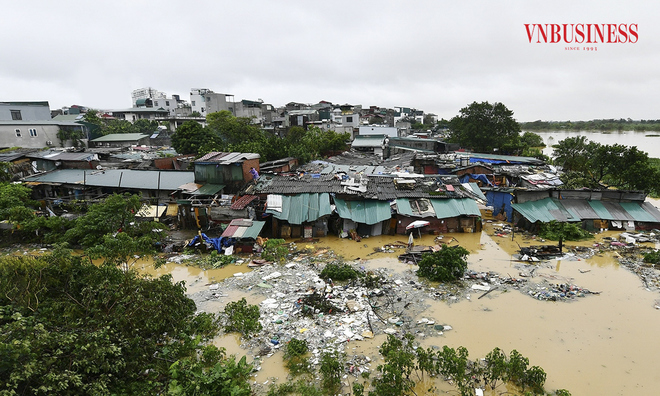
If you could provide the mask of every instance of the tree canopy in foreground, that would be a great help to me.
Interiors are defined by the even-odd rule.
[[[183,283],[172,283],[170,275],[154,278],[145,278],[133,271],[123,271],[112,265],[95,266],[60,249],[51,255],[39,257],[0,257],[0,394],[63,395],[155,394],[250,395],[248,376],[252,369],[242,358],[239,362],[208,343],[218,332],[218,324],[213,314],[197,313],[194,302],[186,297]]]

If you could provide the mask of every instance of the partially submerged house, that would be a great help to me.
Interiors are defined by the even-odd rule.
[[[246,192],[266,200],[266,220],[274,237],[310,238],[334,233],[345,237],[354,229],[359,235],[373,235],[405,233],[407,225],[420,218],[434,218],[433,222],[423,232],[435,233],[452,231],[473,232],[480,230],[479,210],[474,200],[484,197],[475,185],[463,186],[455,176],[428,176],[399,171],[408,167],[403,164],[384,166],[360,165],[342,165],[325,162],[315,162],[293,174],[276,176],[263,176],[256,185],[249,187]],[[426,199],[431,210],[419,212],[419,199]]]
[[[640,192],[612,190],[548,190],[517,194],[517,202],[512,204],[513,214],[513,220],[515,224],[526,229],[537,231],[541,224],[553,221],[578,223],[584,228],[590,231],[606,229],[645,230],[660,228],[660,211],[651,204],[645,201],[646,194]]]

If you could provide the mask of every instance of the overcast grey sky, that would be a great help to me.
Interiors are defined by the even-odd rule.
[[[450,119],[471,101],[503,102],[519,121],[612,118],[660,119],[656,100],[660,91],[660,3],[645,1],[344,1],[146,1],[23,1],[5,1],[0,14],[0,85],[1,101],[48,100],[52,109],[75,104],[96,108],[130,108],[132,90],[148,86],[189,100],[190,88],[209,88],[216,92],[235,94],[235,99],[263,100],[278,107],[291,101],[316,104],[319,100],[386,107],[403,106],[417,108]],[[638,24],[638,43],[596,44],[597,51],[565,50],[566,44],[529,44],[524,23],[591,24]]]

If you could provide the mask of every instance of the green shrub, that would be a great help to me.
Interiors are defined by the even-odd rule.
[[[309,350],[307,340],[300,340],[293,338],[287,343],[284,358],[287,359],[294,357],[302,356],[306,354]]]
[[[559,241],[559,240],[574,241],[578,241],[592,238],[593,236],[591,233],[581,228],[578,224],[572,223],[553,221],[542,224],[539,236],[545,239]]]
[[[251,337],[252,334],[261,330],[262,326],[259,322],[260,314],[258,306],[254,305],[248,305],[246,300],[243,297],[241,300],[228,303],[225,308],[226,322],[224,328],[226,332],[238,332],[247,337]]]
[[[643,262],[652,264],[656,264],[660,263],[660,251],[654,251],[647,253],[643,254]]]
[[[284,262],[289,251],[288,247],[285,243],[285,239],[270,239],[265,242],[263,251],[261,255],[263,259],[268,261],[279,262]]]
[[[357,279],[362,274],[349,265],[347,264],[340,264],[330,263],[325,266],[325,268],[321,271],[320,276],[321,278],[326,280],[331,279],[334,281],[344,281],[348,280]]]
[[[432,281],[443,282],[451,282],[462,278],[467,268],[466,256],[470,253],[466,249],[460,246],[454,246],[450,247],[443,244],[442,249],[436,252],[423,254],[417,273],[418,276],[427,278]]]

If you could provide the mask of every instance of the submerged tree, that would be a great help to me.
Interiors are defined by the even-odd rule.
[[[460,246],[448,246],[444,243],[441,249],[435,252],[423,254],[417,273],[418,276],[424,277],[432,281],[443,282],[452,282],[462,278],[467,268],[467,263],[466,258],[469,253],[466,249]]]

